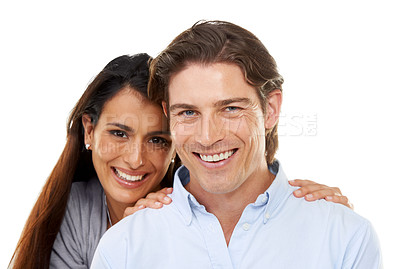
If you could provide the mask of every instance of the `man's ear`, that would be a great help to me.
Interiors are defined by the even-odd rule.
[[[265,120],[265,128],[267,129],[271,129],[278,121],[280,113],[282,101],[282,93],[280,89],[276,89],[269,93],[269,94],[267,98],[267,102]]]
[[[168,115],[167,111],[168,111],[166,102],[164,101],[162,101],[162,106],[164,114],[168,119]]]
[[[82,122],[84,129],[84,143],[87,144],[92,145],[93,140],[94,126],[94,125],[91,118],[88,114],[84,114],[82,117]]]

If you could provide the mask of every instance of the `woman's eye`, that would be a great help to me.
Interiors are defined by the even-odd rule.
[[[160,137],[154,137],[149,140],[150,143],[162,146],[164,146],[168,145],[168,141],[164,138]]]
[[[111,133],[111,134],[118,137],[126,138],[127,136],[125,132],[123,131],[117,130],[113,130],[109,132]]]

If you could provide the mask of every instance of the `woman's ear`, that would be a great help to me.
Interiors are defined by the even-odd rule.
[[[84,128],[84,142],[86,146],[87,144],[91,146],[93,141],[94,125],[91,118],[88,114],[84,114],[82,117],[82,124]]]
[[[267,102],[265,120],[265,127],[266,129],[270,129],[275,126],[275,125],[278,121],[280,113],[282,101],[282,92],[280,89],[276,89],[269,93],[269,94],[267,98]]]
[[[162,106],[164,114],[168,119],[168,112],[167,114],[168,109],[167,111],[167,105],[165,101],[162,101]]]

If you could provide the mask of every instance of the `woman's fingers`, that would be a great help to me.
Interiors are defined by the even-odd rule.
[[[127,216],[131,215],[144,208],[146,207],[143,206],[132,206],[134,207],[129,207],[125,209],[123,217],[124,219]]]
[[[153,193],[149,193],[144,199],[141,199],[137,202],[141,201],[141,205],[142,204],[148,205],[146,206],[149,207],[149,205],[155,205],[157,209],[159,205],[159,203],[164,204],[169,204],[173,201],[172,200],[169,196],[166,195],[172,193],[172,188],[165,188],[161,190],[160,190],[157,192]]]
[[[328,201],[332,201],[333,202],[342,204],[352,209],[355,207],[351,204],[346,196],[343,196],[340,189],[336,187],[331,187],[308,180],[301,180],[297,179],[289,182],[292,186],[299,186],[300,188],[293,192],[294,196],[299,198],[304,197],[308,201],[314,201],[320,199],[324,199]]]
[[[173,188],[171,187],[167,187],[165,188],[164,188],[158,191],[157,193],[161,192],[162,193],[167,194],[171,194],[173,190]]]
[[[329,196],[325,197],[325,200],[333,202],[342,204],[348,207],[353,210],[354,210],[354,206],[349,200],[347,197],[348,196]]]
[[[172,193],[173,188],[164,188],[154,193],[150,193],[144,198],[139,199],[133,207],[129,207],[125,209],[124,213],[124,217],[131,215],[142,209],[147,208],[159,209],[160,208],[165,204],[166,205],[171,203],[172,199],[168,196],[167,195]]]
[[[309,199],[310,198],[314,197],[314,200],[323,198],[328,195],[334,195],[341,194],[340,190],[338,188],[330,187],[329,187],[325,185],[319,184],[309,180],[301,180],[298,179],[290,182],[291,185],[301,187],[295,191],[294,190],[294,195],[297,197],[305,197],[307,194]]]
[[[310,180],[300,179],[293,179],[295,180],[290,180],[289,182],[292,186],[296,186],[300,187],[305,186],[312,184],[316,184],[316,182]]]
[[[140,199],[139,199],[133,207],[129,207],[125,209],[124,213],[124,217],[131,215],[142,209],[147,208],[160,209],[163,205],[164,204],[160,202],[151,198],[146,198],[148,197]],[[166,195],[164,194],[163,194],[164,196]]]

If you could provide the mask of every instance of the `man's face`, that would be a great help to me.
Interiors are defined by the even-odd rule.
[[[228,193],[240,189],[243,183],[254,180],[261,172],[265,173],[267,166],[264,154],[265,150],[265,123],[259,99],[254,88],[247,83],[240,68],[234,64],[224,63],[216,63],[211,65],[191,64],[186,68],[171,77],[169,88],[170,121],[172,137],[176,145],[177,152],[183,163],[190,170],[191,182],[195,181],[205,191],[211,193]]]

